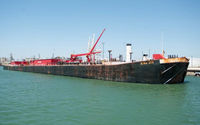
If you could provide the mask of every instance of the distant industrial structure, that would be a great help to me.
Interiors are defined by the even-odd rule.
[[[9,64],[10,63],[10,59],[5,57],[1,57],[0,60],[0,65]]]
[[[0,66],[3,65],[11,64],[9,63],[15,60],[15,58],[14,60],[13,55],[14,54],[10,53],[10,57],[9,58],[7,57],[0,57]]]
[[[187,75],[195,75],[195,76],[200,73],[200,58],[191,57],[187,57],[189,58],[189,65],[187,71]]]
[[[189,56],[190,61],[189,59],[189,68],[200,68],[200,58],[190,57]]]

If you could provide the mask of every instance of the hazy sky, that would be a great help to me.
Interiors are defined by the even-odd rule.
[[[126,43],[133,43],[133,57],[136,59],[140,59],[142,55],[142,52],[149,53],[161,53],[162,44],[161,39],[161,34],[163,31],[164,37],[164,48],[167,54],[175,54],[180,56],[195,57],[200,57],[199,51],[200,45],[200,0],[132,0],[128,1],[124,0],[119,1],[117,0],[0,0],[0,57],[8,57],[11,52],[15,59],[21,59],[27,57],[31,57],[40,55],[42,58],[51,57],[53,52],[55,56],[62,56],[69,57],[71,53],[80,53],[87,52],[88,41],[88,37],[95,33],[97,37],[105,27],[106,30],[101,39],[99,45],[104,41],[105,52],[105,56],[109,55],[107,51],[110,48],[113,52],[113,57],[118,57],[119,53],[125,55],[125,47]]]

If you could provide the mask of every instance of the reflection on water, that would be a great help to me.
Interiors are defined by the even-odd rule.
[[[96,125],[111,124],[120,125],[124,124],[129,125],[135,124],[140,125],[146,124],[151,125],[163,125],[176,124],[187,125],[200,124],[200,78],[194,77],[187,77],[184,84],[163,85],[159,84],[151,85],[153,84],[145,84],[127,83],[85,79],[72,77],[48,75],[33,73],[10,71],[4,71],[1,67],[0,72],[0,124],[7,124],[24,125],[31,124],[35,125],[40,124],[54,124],[63,125],[67,124],[74,125],[80,124],[81,125],[89,125],[87,124]]]

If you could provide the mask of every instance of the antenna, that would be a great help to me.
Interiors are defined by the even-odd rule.
[[[93,34],[92,37],[92,42],[91,46],[95,45],[94,44],[95,38],[95,34]]]
[[[52,60],[54,57],[54,53],[52,53]]]
[[[151,58],[150,55],[150,48],[149,51],[149,60]]]
[[[54,55],[55,49],[54,47],[52,55],[52,60],[54,57]]]
[[[90,51],[90,42],[91,40],[89,36],[88,45],[88,51]]]
[[[161,38],[162,50],[162,55],[164,56],[165,53],[164,48],[164,34],[165,33],[161,32]]]
[[[103,61],[104,59],[104,42],[102,42],[102,46],[103,54]]]

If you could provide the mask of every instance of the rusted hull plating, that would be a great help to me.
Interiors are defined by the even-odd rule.
[[[5,71],[6,70],[11,70],[29,72],[42,73],[46,74],[61,75],[77,77],[94,79],[105,80],[123,82],[141,83],[162,84],[176,83],[180,83],[184,82],[184,80],[187,70],[188,65],[188,61],[176,62],[164,62],[160,63],[160,60],[151,60],[149,61],[143,61],[130,63],[115,65],[72,65],[50,66],[4,66]]]

